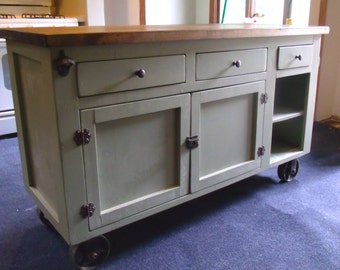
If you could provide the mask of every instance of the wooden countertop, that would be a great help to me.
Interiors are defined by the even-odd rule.
[[[121,43],[165,42],[170,41],[212,39],[252,38],[259,37],[291,36],[302,35],[316,35],[329,33],[329,27],[325,26],[304,27],[284,26],[252,25],[232,25],[208,24],[206,25],[177,25],[155,26],[102,26],[60,27],[38,28],[12,28],[0,29],[0,37],[8,40],[48,47],[73,46],[114,44]]]

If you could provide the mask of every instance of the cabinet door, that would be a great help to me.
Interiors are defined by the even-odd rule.
[[[88,129],[91,134],[91,140],[89,144],[83,146],[84,161],[88,202],[93,203],[96,209],[93,216],[89,218],[90,231],[133,215],[179,197],[188,193],[189,187],[189,151],[185,147],[185,142],[190,130],[190,94],[156,99],[83,110],[81,112],[81,124],[83,129]]]
[[[257,169],[261,166],[261,159],[258,154],[258,148],[262,146],[263,113],[264,107],[261,101],[261,96],[265,91],[265,82],[257,82],[246,84],[221,88],[195,93],[192,98],[192,135],[198,135],[199,141],[199,146],[191,151],[191,191],[194,192],[201,189],[238,176],[250,171]]]

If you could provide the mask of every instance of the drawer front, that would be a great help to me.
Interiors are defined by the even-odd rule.
[[[278,63],[278,69],[287,69],[292,68],[303,67],[311,65],[313,56],[313,45],[306,45],[302,46],[297,46],[281,47],[279,48]]]
[[[246,74],[266,71],[267,61],[267,48],[260,48],[262,49],[246,50],[233,51],[223,52],[199,53],[196,57],[196,80],[204,80]]]
[[[79,63],[77,69],[79,96],[87,96],[138,89],[159,86],[182,83],[185,82],[185,55],[175,55],[173,56],[166,56],[116,60]]]

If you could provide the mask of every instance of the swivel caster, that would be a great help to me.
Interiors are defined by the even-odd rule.
[[[299,169],[299,162],[296,158],[295,160],[290,161],[279,166],[278,169],[278,176],[281,180],[281,182],[287,182],[292,181],[297,174]]]
[[[78,245],[70,247],[70,250],[72,259],[77,268],[81,270],[92,270],[97,268],[101,264],[105,261],[110,253],[110,242],[104,235],[91,239]]]

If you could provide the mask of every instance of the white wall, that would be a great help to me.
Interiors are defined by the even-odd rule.
[[[88,25],[138,25],[140,20],[139,17],[139,0],[87,0],[87,21]]]
[[[155,25],[178,24],[205,24],[209,23],[209,14],[210,0],[145,0],[146,20],[146,25]]]
[[[87,10],[87,24],[90,25],[105,25],[104,6],[104,0],[97,0],[95,1],[91,0],[87,0],[87,6],[86,4]]]
[[[340,44],[340,15],[339,17],[340,4],[340,0],[328,0],[328,3],[326,15],[326,25],[330,26],[330,34],[323,37],[324,38],[320,70],[319,83],[316,107],[316,113],[315,118],[317,121],[326,119],[333,115],[340,116],[340,56],[339,52]]]
[[[292,5],[292,17],[293,25],[300,26],[308,26],[309,24],[309,18],[310,10],[311,0],[293,0]]]
[[[149,25],[155,25],[178,24],[195,24],[196,14],[196,0],[145,0],[146,24]]]
[[[196,0],[196,14],[195,23],[200,24],[208,24],[209,22],[209,14],[210,4],[210,0]]]
[[[139,0],[104,0],[104,4],[105,22],[106,25],[138,25],[140,21],[139,18]]]
[[[146,24],[151,25],[182,24],[209,23],[209,0],[145,0]],[[138,25],[140,20],[139,15],[139,0],[87,0],[87,19],[88,25]]]

